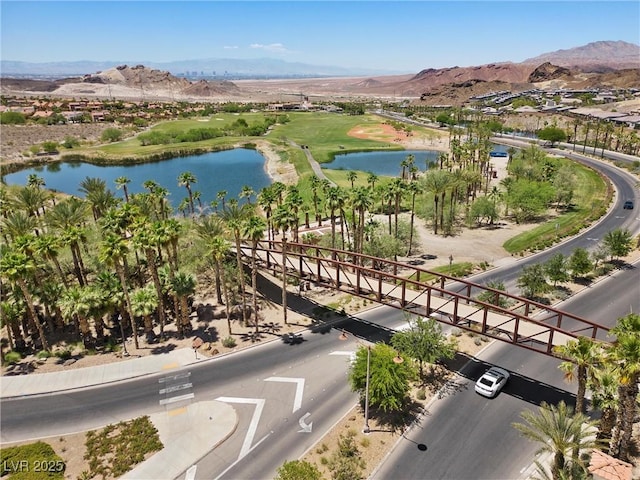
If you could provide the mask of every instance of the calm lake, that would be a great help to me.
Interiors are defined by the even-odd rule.
[[[400,164],[410,154],[415,155],[414,164],[420,171],[426,171],[426,162],[436,162],[438,157],[439,152],[435,151],[421,150],[401,150],[403,151],[363,152],[336,155],[332,162],[321,164],[322,168],[341,170],[356,170],[370,172],[384,176],[400,176],[402,171]]]
[[[47,188],[74,195],[81,196],[78,187],[86,177],[100,178],[106,181],[108,187],[118,196],[123,197],[123,191],[116,189],[115,179],[123,175],[131,180],[127,188],[130,193],[146,192],[143,185],[146,181],[152,180],[170,192],[169,199],[175,208],[188,195],[185,187],[178,186],[177,177],[186,170],[195,175],[197,182],[191,186],[192,191],[200,191],[202,204],[207,205],[216,198],[218,191],[227,191],[226,199],[236,198],[244,185],[250,186],[256,193],[272,182],[265,169],[265,158],[253,149],[234,149],[223,151],[177,158],[154,163],[119,166],[98,166],[81,162],[65,162],[23,170],[3,177],[7,184],[26,185],[29,174],[36,174],[43,178]]]

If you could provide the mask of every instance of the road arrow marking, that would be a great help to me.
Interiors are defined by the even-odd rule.
[[[232,403],[255,404],[256,406],[244,441],[238,459],[239,461],[251,451],[251,444],[256,433],[258,424],[265,404],[265,399],[256,399],[237,397],[218,397],[216,400],[227,403]]]
[[[294,401],[293,408],[292,412],[294,413],[301,408],[303,393],[304,389],[305,379],[303,378],[276,377],[275,377],[270,377],[264,380],[265,381],[280,382],[297,383],[296,390]]]
[[[297,432],[300,433],[311,433],[312,429],[313,421],[308,424],[305,423],[305,419],[309,417],[311,415],[308,411],[306,414],[302,416],[299,420],[299,424],[301,428],[302,429]]]

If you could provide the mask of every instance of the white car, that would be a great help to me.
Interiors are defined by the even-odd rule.
[[[502,368],[493,366],[482,375],[477,381],[475,385],[475,391],[479,394],[491,398],[495,397],[507,382],[510,376],[508,372]]]

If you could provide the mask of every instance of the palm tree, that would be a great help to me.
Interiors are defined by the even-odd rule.
[[[601,443],[605,452],[608,453],[608,446],[612,436],[612,432],[615,426],[618,406],[618,388],[620,384],[620,379],[612,365],[608,363],[604,363],[597,369],[589,379],[589,387],[592,392],[592,403],[594,410],[602,412],[599,422],[598,432],[596,436],[597,441]]]
[[[29,174],[28,176],[26,185],[29,187],[33,187],[37,189],[39,189],[44,186],[45,186],[46,183],[43,178],[36,174]]]
[[[36,326],[43,350],[48,351],[50,350],[44,331],[43,327],[37,315],[33,298],[26,280],[35,272],[36,266],[28,255],[21,252],[11,251],[5,251],[0,259],[0,275],[5,278],[11,283],[16,284],[19,288],[23,296],[26,303],[28,312],[33,322]]]
[[[197,182],[195,175],[188,171],[180,173],[177,179],[178,183],[178,186],[183,186],[187,189],[189,201],[190,211],[193,215],[195,212],[193,200],[193,194],[191,189],[191,185]]]
[[[372,191],[375,189],[375,185],[376,183],[379,179],[378,175],[372,172],[368,172],[367,179],[367,183],[369,187],[370,187]]]
[[[402,169],[401,176],[401,180],[404,180],[403,181],[407,179],[406,173],[407,169],[411,169],[409,168],[414,165],[415,160],[415,156],[413,154],[409,154],[406,158],[401,161],[400,165]]]
[[[139,316],[143,317],[144,327],[145,334],[152,334],[153,326],[151,315],[158,307],[159,303],[157,294],[152,285],[148,285],[144,287],[136,289],[132,292],[131,297],[132,312],[134,316]]]
[[[13,211],[8,213],[6,217],[3,218],[2,225],[2,231],[6,241],[10,244],[10,239],[14,240],[19,237],[25,235],[35,233],[39,223],[36,217],[28,215],[22,211]]]
[[[166,321],[164,297],[162,283],[161,283],[156,262],[156,249],[160,244],[160,236],[162,231],[160,222],[155,222],[150,225],[145,222],[139,222],[134,229],[133,240],[135,247],[140,249],[144,252],[147,262],[147,267],[151,275],[156,293],[158,318],[160,326],[160,340],[164,341],[164,328]]]
[[[90,345],[92,336],[91,333],[91,327],[88,316],[92,308],[92,298],[91,287],[87,286],[83,287],[78,286],[74,286],[64,291],[59,302],[59,307],[64,319],[68,321],[71,320],[75,321],[77,320],[82,340],[85,346]]]
[[[125,198],[125,202],[129,203],[129,199],[127,186],[131,181],[130,179],[125,176],[121,176],[115,179],[116,188],[119,189],[123,189],[124,196]]]
[[[170,287],[171,290],[178,299],[180,307],[179,308],[180,314],[177,320],[178,325],[178,329],[181,334],[187,333],[191,330],[190,319],[189,320],[190,315],[188,301],[189,297],[195,292],[195,280],[192,275],[179,271],[175,275],[171,282]]]
[[[23,335],[20,326],[20,321],[23,317],[25,313],[25,307],[24,302],[21,302],[11,296],[7,295],[7,300],[1,301],[0,304],[0,326],[5,327],[5,325],[10,349],[14,350],[17,344],[23,343]]]
[[[45,206],[50,196],[48,192],[32,186],[26,186],[15,191],[11,198],[10,204],[17,210],[24,210],[29,216],[40,217],[41,213],[40,211],[45,209]]]
[[[366,187],[358,187],[351,191],[351,198],[350,198],[352,207],[358,214],[357,228],[355,228],[354,237],[354,251],[358,253],[362,253],[364,240],[364,231],[366,211],[370,208],[372,203],[370,190]]]
[[[298,233],[299,229],[299,211],[304,202],[296,185],[290,185],[287,190],[287,194],[284,203],[288,208],[290,208],[296,220],[293,225],[291,225],[293,236],[293,242],[299,242],[299,237]]]
[[[415,202],[417,194],[420,193],[420,185],[417,181],[413,181],[408,184],[408,190],[411,194],[411,206],[410,229],[410,235],[409,242],[408,251],[407,255],[410,256],[412,252],[412,248],[414,229],[415,206]]]
[[[255,192],[251,186],[245,185],[244,186],[243,185],[239,194],[239,198],[246,198],[246,202],[251,205],[251,198],[255,193]]]
[[[337,186],[331,186],[327,192],[327,205],[330,211],[331,231],[331,247],[335,249],[336,227],[336,218],[337,220],[336,212],[341,213],[344,207],[345,200],[343,190]],[[342,227],[343,243],[344,245],[344,230]],[[344,224],[344,217],[342,220],[342,224]]]
[[[221,237],[226,233],[224,223],[220,217],[216,216],[204,216],[199,222],[195,224],[195,228],[198,235],[204,242],[208,249],[211,242],[217,237]],[[217,300],[217,304],[223,304],[222,295],[222,284],[219,265],[215,265],[215,276]]]
[[[131,320],[135,348],[138,349],[139,347],[136,324],[135,324],[126,277],[124,262],[129,249],[126,241],[119,235],[111,233],[107,233],[103,239],[102,247],[100,253],[100,261],[107,265],[113,265],[119,278],[121,287],[125,300],[126,310]]]
[[[575,409],[576,413],[585,413],[584,401],[588,379],[590,375],[602,361],[602,353],[600,345],[588,337],[578,337],[578,339],[569,341],[564,345],[559,345],[554,348],[555,353],[567,360],[560,364],[559,368],[565,373],[565,379],[570,382],[577,380],[578,386]]]
[[[630,314],[619,319],[617,324],[608,334],[617,336],[617,340],[610,350],[610,356],[616,372],[619,376],[618,398],[619,404],[616,425],[611,443],[611,450],[616,457],[623,461],[628,461],[634,421],[638,410],[637,398],[640,381],[640,314]]]
[[[438,226],[439,206],[440,198],[445,194],[448,187],[450,174],[445,170],[429,170],[423,178],[424,189],[434,195],[434,234],[438,234]]]
[[[318,202],[319,204],[318,190],[321,184],[320,180],[315,174],[310,177],[310,183],[312,191],[312,199],[314,208],[315,220],[318,224],[318,226],[322,226],[322,218],[319,213]]]
[[[91,205],[93,216],[96,221],[101,217],[106,210],[116,204],[116,199],[111,191],[107,188],[105,179],[86,177],[80,184],[79,191],[83,193],[87,202]]]
[[[267,228],[267,237],[268,241],[273,240],[273,228],[271,219],[273,207],[273,203],[274,203],[276,199],[274,191],[270,186],[265,187],[259,192],[257,200],[258,205],[262,210],[266,216]]]
[[[257,275],[256,254],[257,244],[264,236],[264,231],[266,227],[266,223],[262,217],[255,215],[251,215],[244,223],[242,231],[243,236],[251,241],[252,252],[251,257],[252,283],[252,294],[255,329],[255,336],[254,341],[257,340],[259,333],[259,321],[257,301]]]
[[[87,213],[87,204],[81,200],[75,197],[70,197],[57,204],[47,212],[46,219],[47,224],[61,235],[62,242],[70,248],[74,265],[74,270],[79,283],[81,286],[85,284],[84,273],[84,266],[80,246],[80,242],[86,241],[86,231],[84,227]]]
[[[281,205],[276,208],[273,215],[273,219],[275,227],[282,232],[282,295],[283,317],[285,325],[288,325],[287,318],[287,277],[286,266],[287,258],[286,254],[287,250],[287,230],[297,223],[298,219],[287,205]]]
[[[58,260],[59,248],[60,250],[62,244],[59,238],[51,234],[44,234],[37,238],[34,243],[34,253],[39,256],[53,263],[63,284],[68,287],[68,281],[64,273]]]
[[[553,462],[551,468],[551,472],[553,480],[560,480],[569,467],[579,467],[578,462],[567,466],[566,455],[575,448],[579,450],[593,448],[596,442],[591,438],[590,428],[594,427],[596,422],[590,420],[586,415],[579,413],[574,414],[572,409],[562,401],[556,406],[542,402],[537,415],[530,411],[521,412],[521,417],[525,420],[526,424],[518,423],[511,424],[525,437],[542,445],[536,454],[547,452],[553,454]],[[574,459],[574,463],[580,460]]]
[[[398,234],[398,219],[400,211],[401,202],[405,189],[405,184],[403,180],[399,178],[394,178],[391,184],[391,192],[393,196],[394,206],[394,236],[397,240]]]
[[[224,300],[228,330],[228,336],[232,336],[231,325],[230,298],[227,286],[227,282],[222,278],[222,263],[229,252],[229,243],[220,235],[208,239],[207,244],[207,248],[214,261],[216,272],[216,276],[217,282],[221,282],[224,295]]]
[[[225,202],[227,191],[223,190],[219,191],[218,190],[216,197],[221,203],[222,207],[222,209],[224,209],[226,205]]]
[[[349,171],[348,173],[347,171],[347,179],[351,184],[351,188],[353,189],[354,187],[354,183],[357,178],[357,172],[353,171]]]
[[[246,290],[242,260],[241,255],[241,231],[245,220],[249,212],[249,210],[246,205],[242,207],[231,203],[223,209],[221,213],[221,217],[224,221],[229,229],[232,233],[235,240],[236,252],[236,257],[239,279],[241,287],[243,325],[247,325],[247,316],[245,298],[245,294]]]

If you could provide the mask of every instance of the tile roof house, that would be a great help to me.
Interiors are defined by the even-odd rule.
[[[588,470],[593,476],[593,480],[632,480],[632,466],[631,464],[614,458],[601,451],[594,449],[591,453],[591,458]]]

